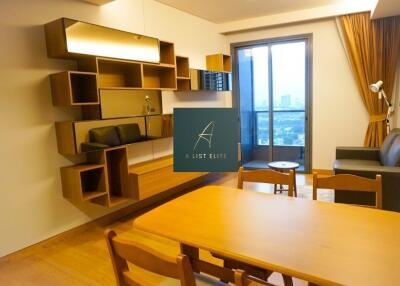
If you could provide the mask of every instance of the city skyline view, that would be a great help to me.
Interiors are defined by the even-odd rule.
[[[263,46],[248,49],[244,54],[252,59],[253,101],[254,111],[256,112],[255,119],[256,128],[255,139],[256,145],[269,145],[269,133],[270,125],[269,121],[270,101],[269,95],[272,91],[273,117],[273,141],[274,145],[287,146],[305,146],[305,73],[306,69],[305,62],[305,42],[295,42],[293,43],[288,43],[272,45],[271,47]],[[272,78],[272,84],[270,88],[269,78]],[[273,75],[268,75],[271,70]]]

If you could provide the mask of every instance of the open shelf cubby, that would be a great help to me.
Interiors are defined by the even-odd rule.
[[[177,81],[177,91],[189,91],[191,90],[191,86],[190,79],[186,79],[178,78]]]
[[[104,150],[108,176],[109,189],[110,205],[114,205],[117,203],[121,203],[126,200],[129,199],[128,194],[128,169],[127,148],[125,147],[121,147]]]
[[[58,106],[88,105],[99,104],[99,99],[97,87],[97,74],[90,72],[66,71],[59,73],[53,74],[50,76],[53,104],[56,106]]]
[[[98,82],[99,88],[110,88],[114,87],[123,88],[142,88],[141,64],[132,62],[107,59],[98,58]]]
[[[229,55],[221,54],[214,54],[212,55],[208,55],[206,56],[206,60],[207,70],[219,72],[230,72],[232,71],[231,58]]]
[[[172,89],[172,90],[176,89],[176,76],[175,67],[167,67],[159,65],[143,64],[143,88],[154,89]]]
[[[175,65],[175,61],[174,44],[169,42],[161,41],[160,42],[160,63],[162,64]]]
[[[177,77],[182,78],[188,78],[190,77],[189,66],[189,58],[180,56],[176,56],[176,63],[177,73]]]
[[[63,188],[63,192],[64,196],[74,201],[86,201],[103,196],[107,196],[107,188],[105,174],[105,170],[104,165],[100,164],[83,164],[67,167],[61,168],[61,175]]]

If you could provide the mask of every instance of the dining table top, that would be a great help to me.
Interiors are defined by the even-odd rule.
[[[181,196],[149,211],[134,220],[134,227],[151,233],[171,239],[183,244],[209,251],[225,257],[322,285],[400,285],[400,213],[379,210],[348,205],[275,195],[220,186],[206,186]]]

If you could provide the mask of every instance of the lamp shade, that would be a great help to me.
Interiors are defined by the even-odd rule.
[[[369,86],[371,91],[376,93],[380,91],[382,87],[383,83],[383,81],[379,80],[379,81],[373,84],[372,84]]]

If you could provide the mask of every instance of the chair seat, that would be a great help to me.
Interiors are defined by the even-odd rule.
[[[212,278],[208,276],[200,274],[194,273],[196,284],[196,286],[226,286],[230,285],[228,284],[221,282],[215,278]],[[167,278],[163,280],[164,281],[158,285],[162,286],[180,286],[180,282],[178,280],[170,278]]]
[[[344,159],[339,159],[334,162],[334,168],[337,169],[351,169],[355,167],[363,167],[365,168],[382,166],[381,165],[379,161],[369,160],[362,160]]]

